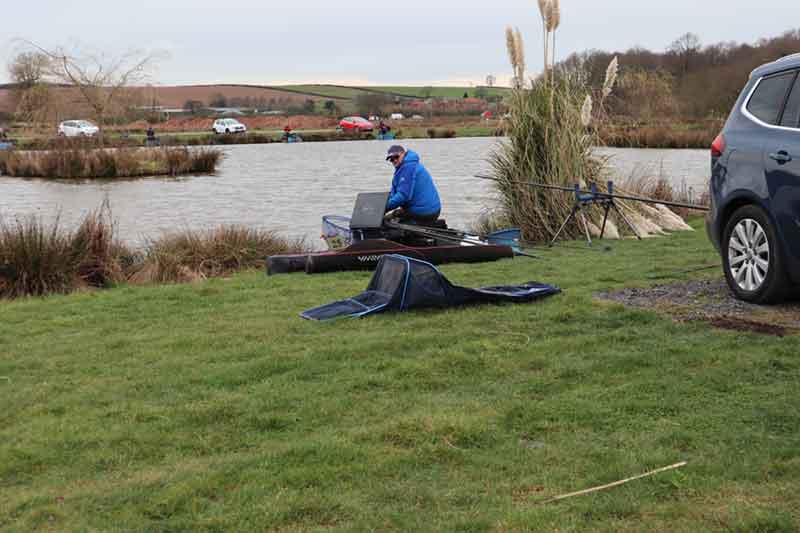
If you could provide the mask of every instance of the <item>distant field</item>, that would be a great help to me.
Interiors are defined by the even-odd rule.
[[[448,97],[455,98],[462,97],[466,91],[470,97],[475,97],[476,88],[472,87],[415,87],[393,86],[376,86],[367,88],[374,91],[379,91],[411,97],[423,98],[428,96],[433,97]],[[505,95],[510,89],[499,87],[487,88],[488,95]],[[430,90],[430,95],[425,92]]]
[[[301,93],[326,96],[332,98],[345,98],[349,99],[361,94],[368,92],[356,87],[349,87],[330,85],[316,85],[308,84],[306,85],[289,85],[276,87],[276,88]]]
[[[411,86],[372,86],[350,87],[331,85],[320,85],[308,84],[306,85],[291,85],[274,87],[278,89],[318,96],[322,95],[334,98],[352,98],[360,94],[380,92],[389,94],[416,98],[441,97],[461,98],[466,91],[470,97],[475,97],[476,87],[433,87]],[[499,87],[487,88],[488,95],[503,95],[510,89]]]
[[[440,97],[461,98],[466,91],[470,97],[475,97],[476,87],[436,87],[408,86],[370,86],[354,87],[320,84],[310,84],[275,86],[243,85],[228,84],[224,85],[160,86],[155,89],[155,96],[160,105],[168,107],[182,107],[188,99],[208,103],[212,97],[221,94],[227,98],[247,97],[273,99],[288,99],[296,105],[302,104],[308,97],[317,101],[324,99],[336,99],[341,107],[345,100],[350,100],[359,95],[373,93],[383,93],[414,98]],[[0,112],[13,113],[9,90],[0,87]],[[487,88],[488,95],[503,95],[510,89],[499,87]]]

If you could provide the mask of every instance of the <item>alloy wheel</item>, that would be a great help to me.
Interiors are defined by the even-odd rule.
[[[758,291],[766,280],[770,265],[770,243],[761,225],[753,219],[746,218],[739,221],[730,235],[728,245],[728,263],[731,276],[741,290],[751,292]]]

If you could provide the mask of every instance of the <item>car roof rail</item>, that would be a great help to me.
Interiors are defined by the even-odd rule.
[[[779,60],[777,61],[785,61],[788,59],[793,59],[797,57],[800,57],[800,52],[795,52],[797,53],[787,55],[777,59]]]
[[[788,55],[787,55],[780,58],[775,61],[779,62],[797,58],[800,58],[800,53],[793,53]]]
[[[759,66],[752,70],[750,74],[749,78],[752,78],[755,73],[763,67],[770,65],[774,65],[782,62],[796,59],[800,59],[800,53],[793,53],[781,57],[773,61]]]

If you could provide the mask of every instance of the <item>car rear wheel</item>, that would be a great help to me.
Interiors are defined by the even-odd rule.
[[[770,219],[762,209],[753,204],[739,208],[729,219],[724,230],[722,251],[724,272],[729,287],[737,298],[754,303],[775,303],[784,299],[789,288],[789,283],[785,270],[782,251],[780,247],[775,229]]]

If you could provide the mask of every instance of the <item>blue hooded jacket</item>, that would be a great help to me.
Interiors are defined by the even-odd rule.
[[[440,211],[441,204],[438,192],[430,174],[420,161],[419,155],[412,151],[407,151],[402,163],[396,168],[392,182],[391,193],[386,208],[390,210],[400,207],[414,215],[431,215]]]

